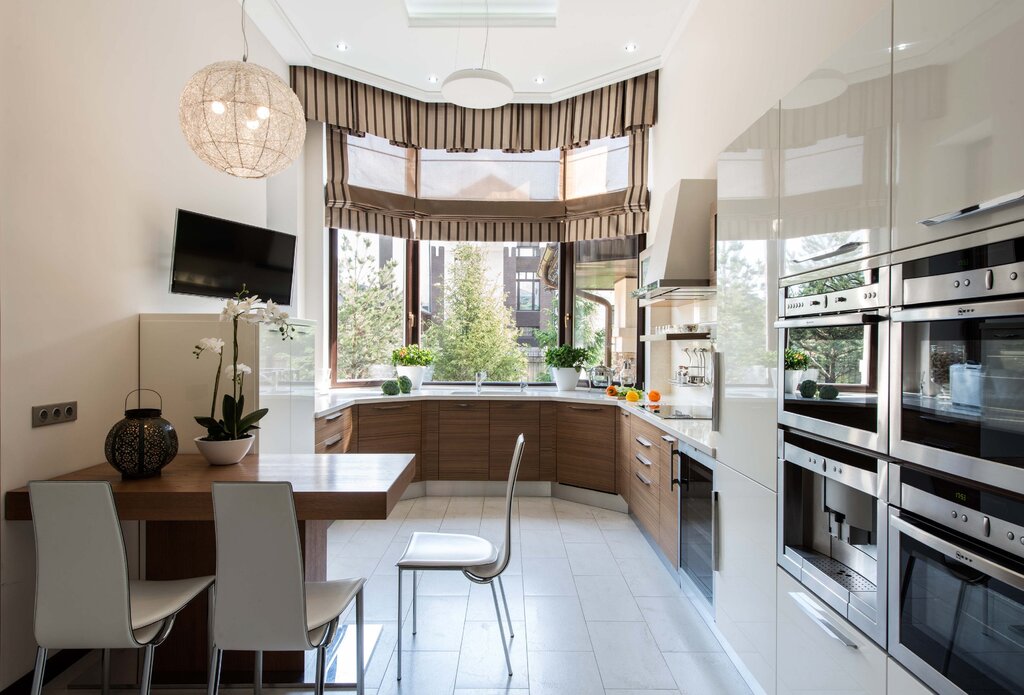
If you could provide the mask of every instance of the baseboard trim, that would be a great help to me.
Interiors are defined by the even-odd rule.
[[[44,675],[44,685],[60,675],[88,654],[91,650],[79,649],[65,649],[57,652],[47,659]],[[30,671],[0,691],[0,695],[30,695],[34,671]]]
[[[551,497],[579,503],[621,513],[628,513],[628,506],[622,496],[552,482],[540,481],[519,481],[516,485],[516,495],[524,497]],[[419,481],[410,484],[402,496],[402,500],[434,496],[448,497],[471,496],[480,496],[503,497],[506,490],[506,481]]]

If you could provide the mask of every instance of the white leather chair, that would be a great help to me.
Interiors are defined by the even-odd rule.
[[[208,695],[216,695],[219,685],[223,650],[256,651],[254,682],[257,693],[262,687],[262,651],[306,651],[315,649],[317,653],[315,693],[324,695],[326,649],[335,635],[341,614],[354,599],[356,614],[356,692],[364,693],[363,620],[363,578],[306,583],[291,483],[284,482],[225,482],[213,484],[217,555],[217,583],[213,615],[213,647]]]
[[[411,570],[413,574],[413,634],[416,635],[416,597],[417,573],[424,570],[461,571],[471,582],[490,586],[509,676],[512,676],[512,668],[500,610],[494,584],[496,579],[501,594],[509,629],[509,640],[515,637],[501,576],[510,561],[511,545],[511,519],[513,496],[525,442],[524,434],[519,434],[512,457],[506,491],[504,538],[500,549],[488,540],[475,535],[431,532],[414,532],[402,556],[396,564],[398,568],[398,618],[397,679],[402,680],[402,586],[403,572]]]
[[[122,532],[110,484],[104,481],[40,481],[29,484],[36,553],[35,635],[38,647],[31,695],[41,694],[48,649],[103,649],[103,692],[109,691],[109,650],[119,648],[145,649],[141,681],[141,695],[150,693],[154,650],[168,636],[178,612],[214,582],[210,576],[168,581],[130,580]]]

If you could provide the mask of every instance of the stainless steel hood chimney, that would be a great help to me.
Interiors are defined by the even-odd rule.
[[[714,222],[714,210],[717,198],[716,180],[711,179],[682,179],[678,184],[671,229],[659,234],[652,245],[640,254],[640,274],[639,287],[634,293],[642,306],[671,301],[683,301],[709,298],[715,295]],[[667,201],[673,202],[670,193]]]

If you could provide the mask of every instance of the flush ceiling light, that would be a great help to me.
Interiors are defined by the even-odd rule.
[[[638,51],[638,44],[634,42],[630,42],[624,45],[624,52],[631,53]]]
[[[438,76],[433,74],[432,74],[427,77],[427,81],[432,84],[436,84],[439,80]]]
[[[264,178],[277,173],[289,166],[302,150],[306,132],[305,116],[297,96],[275,73],[261,66],[247,62],[248,47],[245,35],[245,0],[242,1],[243,56],[241,61],[225,61],[212,64],[195,73],[182,91],[179,102],[179,121],[181,129],[190,147],[200,159],[216,169],[240,178]]]
[[[337,50],[342,51],[348,51],[349,49],[349,45],[343,41],[339,41],[336,45]]]
[[[539,75],[534,78],[533,82],[539,85],[544,84],[546,80],[544,76],[543,75]]]
[[[489,38],[489,4],[485,1],[485,38],[480,67],[457,70],[449,75],[442,84],[441,92],[446,101],[467,108],[484,109],[500,107],[511,101],[514,91],[512,84],[505,76],[498,72],[485,68]],[[458,56],[456,46],[456,61]]]

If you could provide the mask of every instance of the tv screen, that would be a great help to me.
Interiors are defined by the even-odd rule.
[[[280,304],[290,304],[295,246],[295,236],[179,209],[176,217],[171,286],[171,292],[223,298],[234,296],[244,285],[249,291],[263,299],[271,299]]]

